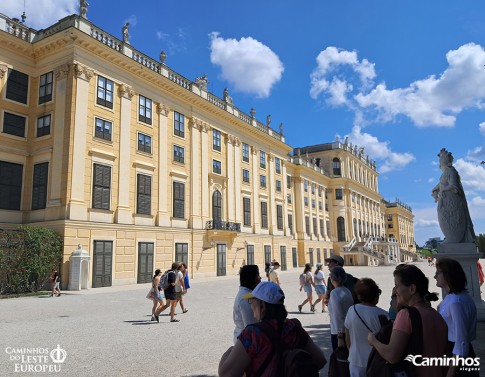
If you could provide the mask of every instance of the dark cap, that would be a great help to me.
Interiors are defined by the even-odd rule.
[[[340,266],[344,266],[344,260],[341,256],[337,255],[335,255],[329,258],[325,259],[325,263],[326,261],[327,263],[333,261],[340,265]]]

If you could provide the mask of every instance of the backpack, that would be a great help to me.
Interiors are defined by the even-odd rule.
[[[407,376],[413,376],[413,365],[407,361],[401,361],[396,364],[391,364],[384,359],[377,351],[374,347],[373,347],[369,355],[366,372],[366,377],[372,377],[376,376],[385,377],[394,377],[395,373],[402,372],[406,373]],[[418,310],[413,307],[405,307],[400,310],[408,310],[410,316],[412,327],[412,335],[404,357],[410,354],[422,354],[422,340],[423,336],[422,329],[422,321]],[[382,315],[378,316],[381,326],[381,328],[376,335],[377,340],[385,344],[389,344],[392,332],[393,322]]]
[[[168,281],[168,277],[170,272],[173,272],[170,270],[168,270],[162,274],[159,281],[158,288],[162,290],[167,290],[170,285],[170,283]]]
[[[302,273],[299,277],[300,286],[304,287],[307,283],[307,278],[306,274]]]
[[[285,348],[279,334],[275,331],[271,325],[263,321],[252,325],[259,327],[261,331],[267,335],[274,346],[272,351],[255,374],[257,376],[262,375],[273,358],[275,353],[280,354],[280,362],[277,374],[278,377],[319,377],[319,370],[310,353],[303,349],[298,348],[292,349]],[[301,327],[301,324],[297,319],[299,327]]]

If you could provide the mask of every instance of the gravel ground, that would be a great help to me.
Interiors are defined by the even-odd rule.
[[[190,292],[184,297],[188,312],[184,314],[177,308],[179,323],[169,323],[169,316],[161,315],[159,324],[150,321],[151,302],[145,298],[150,284],[92,289],[79,292],[65,292],[58,298],[43,296],[0,300],[0,376],[17,376],[23,372],[22,368],[49,368],[42,375],[75,376],[171,376],[216,376],[219,358],[232,343],[233,324],[232,319],[233,301],[238,289],[238,275],[210,279],[192,280]],[[310,313],[308,304],[300,314],[296,306],[304,300],[304,293],[299,292],[298,276],[300,269],[281,272],[282,287],[286,295],[286,305],[290,317],[297,317],[328,358],[330,354],[329,325],[328,313]],[[392,266],[375,267],[347,267],[347,271],[358,277],[372,277],[383,290],[379,306],[387,310],[393,283]],[[48,358],[42,358],[59,345],[67,353],[64,363],[55,364]],[[434,288],[433,269],[423,262],[418,264],[430,279],[430,288]],[[475,344],[484,343],[485,326],[480,323],[478,338]],[[485,356],[483,347],[478,347],[478,356]],[[319,375],[327,375],[327,367]],[[35,350],[38,354],[28,354]]]

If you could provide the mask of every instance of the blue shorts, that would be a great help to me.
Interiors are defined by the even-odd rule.
[[[317,294],[320,295],[324,295],[326,292],[326,286],[324,285],[316,285],[315,288]]]
[[[312,292],[312,285],[310,284],[306,284],[303,288],[303,289],[307,294],[311,294]]]
[[[163,290],[158,291],[158,290],[155,290],[154,295],[154,299],[156,299],[160,301],[163,301],[165,299],[164,295]],[[157,298],[156,294],[158,292],[158,296]]]

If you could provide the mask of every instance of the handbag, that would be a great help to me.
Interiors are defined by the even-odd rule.
[[[147,295],[146,296],[147,299],[152,300],[154,299],[154,288],[152,287],[149,291]]]
[[[349,363],[348,359],[349,351],[346,346],[338,346],[333,352],[330,357],[329,363],[328,376],[331,377],[350,377]]]

